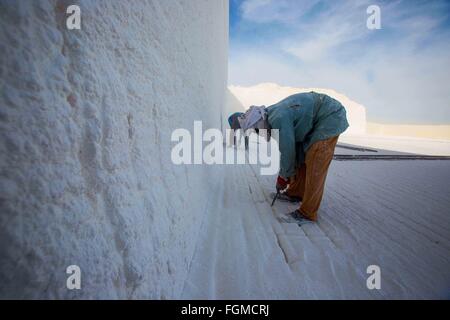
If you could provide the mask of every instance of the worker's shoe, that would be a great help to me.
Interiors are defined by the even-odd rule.
[[[310,217],[303,213],[301,210],[298,209],[288,214],[290,216],[296,220],[300,222],[317,222],[317,218],[313,217]]]
[[[301,226],[308,223],[317,222],[316,220],[313,220],[308,217],[305,216],[301,211],[297,209],[297,210],[291,212],[287,215],[290,216],[292,218]]]
[[[300,197],[290,196],[285,193],[280,193],[278,196],[277,200],[280,200],[286,202],[297,203],[302,201],[302,198]],[[276,196],[276,193],[271,193],[272,199]]]

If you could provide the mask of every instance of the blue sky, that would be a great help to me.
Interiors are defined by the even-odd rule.
[[[450,124],[450,0],[392,0],[388,1],[342,0],[230,0],[230,43],[229,84],[246,86],[266,82],[274,82],[280,85],[299,87],[317,87],[333,89],[366,106],[369,120],[387,123],[434,124]],[[381,30],[369,30],[366,25],[368,15],[366,11],[369,5],[378,5],[381,10]]]

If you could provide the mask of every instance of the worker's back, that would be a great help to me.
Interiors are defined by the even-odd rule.
[[[309,92],[307,93],[301,93],[292,95],[273,105],[267,107],[269,123],[273,129],[281,129],[284,123],[294,127],[295,137],[296,142],[302,142],[309,145],[316,141],[326,139],[344,132],[348,126],[345,109],[340,102],[324,94],[320,94],[315,92]]]

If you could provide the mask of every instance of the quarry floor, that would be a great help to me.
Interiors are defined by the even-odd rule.
[[[415,161],[333,161],[330,167],[318,223],[299,226],[295,223],[279,223],[278,219],[298,206],[277,201],[271,208],[271,194],[274,190],[275,176],[261,176],[256,165],[225,165],[219,170],[225,170],[224,179],[210,195],[208,208],[197,243],[182,295],[183,299],[361,299],[450,298],[450,160]],[[371,265],[379,265],[381,273],[381,289],[368,290],[366,283],[368,276],[367,267]]]

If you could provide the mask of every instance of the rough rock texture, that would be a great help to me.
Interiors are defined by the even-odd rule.
[[[206,207],[206,195],[218,170],[207,166],[174,166],[170,159],[172,129],[179,128],[192,129],[194,120],[203,120],[203,127],[220,127],[226,84],[228,24],[228,0],[191,0],[143,1],[102,0],[92,1],[30,0],[12,1],[0,0],[0,286],[0,298],[175,298],[180,296]],[[66,7],[77,3],[81,8],[81,30],[66,30]],[[66,287],[66,267],[73,264],[80,265],[82,289],[70,291]]]

